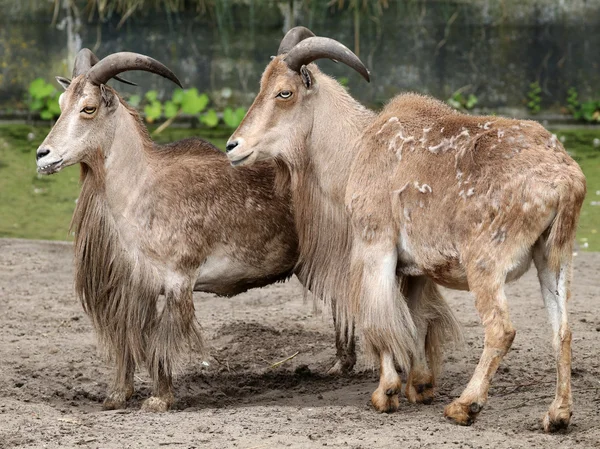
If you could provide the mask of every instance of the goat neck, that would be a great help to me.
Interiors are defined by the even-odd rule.
[[[104,149],[104,159],[106,200],[113,213],[123,216],[127,216],[135,206],[142,188],[147,181],[150,169],[147,147],[153,145],[147,135],[136,114],[120,103],[116,112],[116,123],[115,138],[109,148]]]
[[[375,117],[374,113],[362,105],[351,96],[347,92],[337,81],[324,74],[313,70],[319,92],[314,99],[314,108],[312,129],[307,137],[306,147],[302,153],[310,165],[314,181],[319,183],[319,187],[324,193],[343,204],[344,197],[351,166],[356,154],[355,150],[358,139]]]

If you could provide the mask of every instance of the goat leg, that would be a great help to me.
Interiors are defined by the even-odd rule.
[[[126,401],[130,399],[134,391],[134,382],[135,362],[128,348],[126,347],[123,349],[119,349],[119,352],[116,356],[116,371],[113,385],[110,389],[106,398],[103,403],[103,410],[112,410],[121,409],[126,407]]]
[[[477,367],[469,383],[459,398],[455,400],[445,408],[444,415],[449,419],[460,425],[471,425],[486,403],[491,380],[504,356],[510,348],[516,333],[509,319],[507,303],[504,293],[504,285],[494,281],[493,276],[483,279],[480,272],[479,280],[476,276],[469,276],[469,284],[476,298],[476,306],[485,328],[484,349]],[[495,278],[505,280],[501,275]],[[470,282],[474,279],[479,282]]]
[[[351,372],[356,362],[355,333],[354,335],[355,328],[354,319],[348,319],[344,314],[341,319],[338,317],[335,299],[331,302],[333,322],[335,330],[336,350],[336,359],[335,363],[328,371],[328,375],[343,375]]]

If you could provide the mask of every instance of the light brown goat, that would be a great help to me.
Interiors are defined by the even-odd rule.
[[[352,155],[348,147],[374,118],[373,112],[358,106],[348,118],[334,119],[339,111],[352,106],[349,96],[330,95],[321,101],[319,113],[307,113],[300,104],[302,96],[326,94],[319,86],[299,92],[299,87],[275,76],[272,70],[279,72],[282,67],[288,75],[289,69],[273,62],[263,76],[261,91],[241,126],[230,140],[228,149],[233,165],[247,165],[256,159],[281,154],[278,175],[285,180],[282,185],[292,184],[293,209],[299,240],[299,276],[305,280],[305,284],[318,298],[338,298],[338,313],[354,318],[354,309],[348,300],[352,297],[350,282],[351,226],[344,207],[345,188],[350,172],[350,156],[346,164],[339,160]],[[441,364],[442,346],[460,339],[460,328],[454,316],[433,282],[425,277],[405,279],[398,294],[400,301],[394,301],[387,312],[398,319],[382,330],[379,341],[390,341],[398,348],[396,360],[385,360],[386,367],[394,370],[395,361],[408,373],[406,396],[412,402],[430,403],[433,399],[435,378]],[[313,34],[305,28],[297,27],[289,32],[280,45],[278,61],[300,41],[313,39]],[[309,154],[307,145],[318,145],[321,151]],[[398,390],[388,396],[398,401]],[[396,313],[396,308],[402,309],[401,315]],[[408,332],[411,338],[403,338]]]
[[[232,169],[224,154],[206,141],[189,139],[162,146],[153,144],[137,112],[128,106],[106,82],[124,70],[144,70],[160,74],[179,84],[172,72],[152,58],[129,53],[114,54],[100,61],[85,48],[78,56],[71,81],[59,79],[67,91],[60,98],[61,116],[37,151],[38,172],[49,174],[76,163],[81,163],[81,191],[72,222],[75,234],[76,291],[91,318],[101,345],[116,361],[115,380],[104,403],[106,409],[121,408],[133,392],[134,369],[145,362],[154,381],[153,396],[142,405],[145,410],[164,411],[173,403],[172,374],[187,343],[201,347],[201,334],[195,319],[192,290],[228,296],[290,277],[297,261],[297,243],[288,191],[274,192],[275,174],[271,163],[241,170]],[[348,346],[354,358],[354,341],[341,342],[338,353]],[[163,311],[156,310],[161,293],[165,298]]]
[[[395,411],[401,384],[394,362],[406,368],[423,327],[411,320],[410,309],[397,300],[399,289],[396,275],[431,279],[450,288],[472,290],[485,330],[485,347],[475,374],[462,396],[446,407],[444,415],[460,424],[471,424],[486,402],[491,379],[516,334],[509,320],[504,284],[521,276],[534,260],[554,334],[558,376],[556,397],[542,423],[546,432],[567,427],[571,414],[570,359],[571,333],[568,326],[566,305],[570,292],[572,242],[585,192],[585,177],[557,139],[537,123],[493,117],[476,117],[460,114],[435,99],[413,94],[398,95],[377,116],[354,100],[339,83],[322,73],[312,62],[320,58],[329,58],[348,64],[368,79],[368,71],[356,56],[341,44],[328,38],[308,37],[272,60],[263,74],[259,95],[227,145],[229,159],[238,166],[274,158],[287,167],[292,178],[294,200],[303,202],[308,237],[300,234],[301,257],[305,240],[336,241],[328,246],[351,247],[351,280],[336,278],[328,254],[315,254],[318,269],[323,269],[323,288],[353,295],[368,349],[381,360],[381,381],[371,400],[379,411]]]

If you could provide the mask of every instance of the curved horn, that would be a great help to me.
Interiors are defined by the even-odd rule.
[[[78,53],[75,59],[73,68],[72,79],[82,74],[86,73],[95,65],[99,62],[99,58],[90,50],[86,48],[82,48]],[[114,76],[115,79],[123,83],[136,86],[138,85],[118,76]]]
[[[296,26],[298,27],[291,28],[286,34],[280,43],[277,55],[289,53],[289,51],[301,41],[311,37],[315,37],[315,34],[307,28],[302,26]]]
[[[150,57],[136,53],[126,52],[121,52],[109,55],[101,60],[87,72],[87,76],[90,81],[97,85],[103,84],[120,73],[131,70],[139,70],[154,73],[170,80],[182,88],[181,83],[174,73],[164,65],[158,61]]]
[[[72,78],[75,78],[80,75],[88,72],[91,67],[96,64],[99,60],[97,56],[90,50],[86,48],[82,48],[77,54],[74,63],[72,75]]]
[[[310,37],[300,42],[290,50],[284,60],[290,69],[298,72],[303,65],[306,65],[318,59],[329,59],[336,60],[345,64],[355,70],[365,78],[369,82],[370,80],[369,71],[355,54],[344,45],[332,39],[323,37]]]

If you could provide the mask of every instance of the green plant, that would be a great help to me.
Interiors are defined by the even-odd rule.
[[[174,90],[171,98],[163,103],[158,98],[158,92],[154,90],[149,91],[142,97],[138,95],[133,95],[129,97],[128,102],[133,106],[137,108],[142,107],[145,118],[148,123],[152,123],[163,116],[166,120],[152,134],[160,134],[174,122],[174,120],[183,115],[198,119],[201,124],[209,128],[214,128],[218,126],[220,121],[218,112],[213,108],[207,108],[210,102],[210,99],[207,94],[198,92],[197,88],[185,89],[187,90],[179,89]],[[222,118],[225,125],[230,128],[236,128],[242,121],[246,113],[246,109],[241,107],[234,109],[230,107],[226,107],[223,111]]]
[[[219,118],[215,110],[211,108],[204,114],[200,116],[200,122],[210,128],[213,128],[217,126],[219,122]]]
[[[59,116],[61,111],[58,103],[59,93],[55,87],[41,78],[38,78],[30,83],[28,90],[28,96],[27,101],[30,111],[39,113],[40,117],[44,120],[51,120]]]
[[[234,110],[232,108],[226,107],[223,113],[223,119],[225,123],[228,127],[233,129],[237,128],[243,119],[246,113],[246,109],[241,107]]]
[[[580,104],[580,108],[574,116],[578,119],[582,119],[588,122],[600,122],[600,101],[587,101]]]
[[[162,103],[158,99],[158,94],[156,90],[151,90],[145,93],[145,100],[148,102],[144,108],[144,112],[146,120],[151,123],[160,118],[162,114]]]
[[[212,128],[218,124],[218,116],[215,123],[210,116],[208,119],[202,120],[203,115],[199,116],[206,108],[210,100],[208,96],[204,93],[200,94],[196,88],[192,88],[187,90],[177,89],[174,91],[171,99],[165,102],[164,107],[164,115],[167,120],[160,127],[155,130],[154,134],[159,134],[165,129],[178,117],[182,114],[193,116],[198,116],[202,123]]]
[[[567,108],[574,118],[578,120],[582,120],[588,122],[596,123],[600,122],[600,101],[593,100],[582,102],[579,101],[577,90],[572,86],[567,92]]]
[[[478,102],[477,96],[471,93],[467,96],[463,95],[462,91],[460,89],[453,93],[453,95],[446,101],[449,105],[458,110],[472,110]]]
[[[541,108],[541,94],[542,90],[540,85],[538,81],[530,83],[529,88],[527,95],[527,106],[532,114],[536,114],[540,112]]]
[[[577,119],[576,115],[579,113],[580,107],[577,90],[573,87],[570,87],[567,92],[567,108],[572,115]]]

